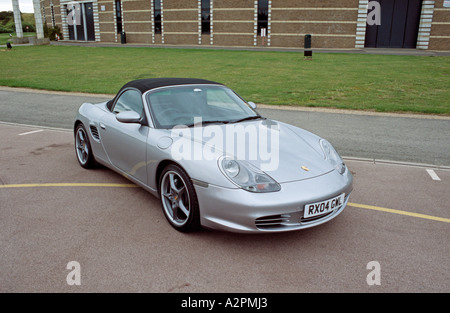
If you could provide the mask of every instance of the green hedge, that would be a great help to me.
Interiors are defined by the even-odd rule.
[[[49,28],[46,23],[45,25],[44,23],[44,35],[47,39],[48,38],[53,41],[56,40],[56,34],[58,34],[59,38],[60,41],[61,39],[62,41],[63,37],[62,33],[59,27],[57,26]]]
[[[0,25],[0,33],[11,33],[15,32],[15,28],[13,27],[12,27],[5,25]]]
[[[1,12],[0,13],[0,33],[14,33],[16,29],[15,30],[15,26],[14,15],[12,11],[3,11]],[[34,13],[21,13],[21,18],[23,31],[26,32],[35,32],[35,24]],[[28,25],[28,29],[27,31],[27,27]]]
[[[4,25],[0,25],[0,33],[14,33],[15,31],[15,26],[14,22],[10,21]],[[24,21],[23,20],[22,25],[23,32],[35,32],[35,26],[32,24]],[[27,28],[26,28],[28,25],[28,31]]]

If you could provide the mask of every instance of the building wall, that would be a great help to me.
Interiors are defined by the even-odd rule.
[[[99,25],[99,29],[100,41],[105,42],[117,42],[118,39],[116,30],[114,1],[110,0],[99,0],[97,3],[98,7]]]
[[[61,14],[60,4],[59,0],[42,0],[40,1],[41,7],[41,9],[43,13],[42,16],[44,20],[48,27],[59,26],[61,27],[62,23]]]
[[[163,31],[165,44],[192,45],[198,43],[198,0],[168,1],[167,0],[163,2],[163,21],[164,27]]]
[[[267,33],[265,39],[258,35],[258,0],[210,0],[210,34],[202,34],[201,19],[201,0],[161,0],[162,14],[162,30],[160,34],[155,33],[153,0],[122,0],[122,23],[128,43],[179,45],[203,45],[252,47],[261,46],[303,48],[305,34],[312,34],[312,48],[363,48],[368,0],[269,0]],[[450,8],[443,8],[444,0],[424,0],[422,6],[421,19],[417,44],[417,49],[450,50]],[[85,0],[93,2],[96,16],[96,41],[107,42],[120,42],[121,38],[117,30],[115,0]],[[48,27],[52,25],[52,21],[63,29],[66,14],[64,0],[40,0]],[[51,14],[51,4],[53,4],[54,14]]]
[[[214,1],[213,14],[213,31],[212,33],[214,45],[227,46],[252,46],[254,38],[255,1],[251,0],[224,0],[222,1]]]
[[[450,50],[450,7],[444,8],[444,0],[438,0],[434,2],[434,7],[431,24],[431,29],[428,48],[432,50]]]
[[[152,20],[151,5],[149,0],[122,0],[122,17],[123,29],[126,33],[126,39],[127,43],[144,43],[148,44],[152,43]]]
[[[300,1],[292,0],[274,0],[272,3],[272,16],[270,37],[272,46],[283,47],[303,47],[304,35],[308,34],[312,34],[312,48],[354,48],[355,44],[357,19],[358,15],[358,0],[339,0],[341,1],[327,0],[318,1],[312,0],[304,0]]]

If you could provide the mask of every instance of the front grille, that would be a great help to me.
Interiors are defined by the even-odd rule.
[[[97,140],[99,141],[100,139],[97,127],[93,126],[95,125],[90,125],[90,129],[92,137]]]
[[[290,220],[291,216],[290,214],[282,214],[280,215],[274,215],[261,217],[256,219],[255,222],[256,227],[262,229],[280,228],[281,227],[287,226]]]
[[[255,220],[255,225],[258,229],[263,230],[276,230],[297,229],[311,226],[321,222],[320,220],[326,219],[335,215],[339,214],[343,209],[344,205],[336,208],[332,211],[322,215],[308,218],[303,217],[304,213],[303,209],[293,212],[286,213],[277,215],[272,215],[260,217]],[[348,200],[349,195],[346,195],[344,202],[345,205]]]

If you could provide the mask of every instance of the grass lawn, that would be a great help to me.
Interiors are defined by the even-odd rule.
[[[0,33],[0,45],[2,45],[2,48],[5,48],[6,43],[10,38],[10,37],[8,33]],[[15,34],[14,35],[15,37]]]
[[[304,61],[302,53],[292,52],[244,51],[187,49],[143,48],[109,48],[70,46],[36,46],[32,47],[16,47],[11,51],[0,51],[0,66],[2,70],[0,77],[0,85],[67,91],[115,94],[123,84],[134,79],[158,77],[191,77],[208,79],[223,83],[235,90],[248,101],[267,104],[370,110],[385,112],[410,112],[443,114],[450,115],[450,57],[369,55],[359,54],[333,54],[315,53],[312,61]]]
[[[4,48],[6,44],[7,41],[11,38],[9,35],[9,33],[0,33],[0,45],[4,46],[1,48]],[[23,32],[24,37],[32,37],[36,36],[36,33],[34,32]],[[13,37],[16,37],[16,33],[12,33]]]

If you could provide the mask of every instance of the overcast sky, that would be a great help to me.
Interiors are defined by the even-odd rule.
[[[19,0],[19,7],[21,12],[24,13],[34,13],[33,7],[32,0]],[[0,0],[0,11],[12,11],[12,1],[10,0]]]

